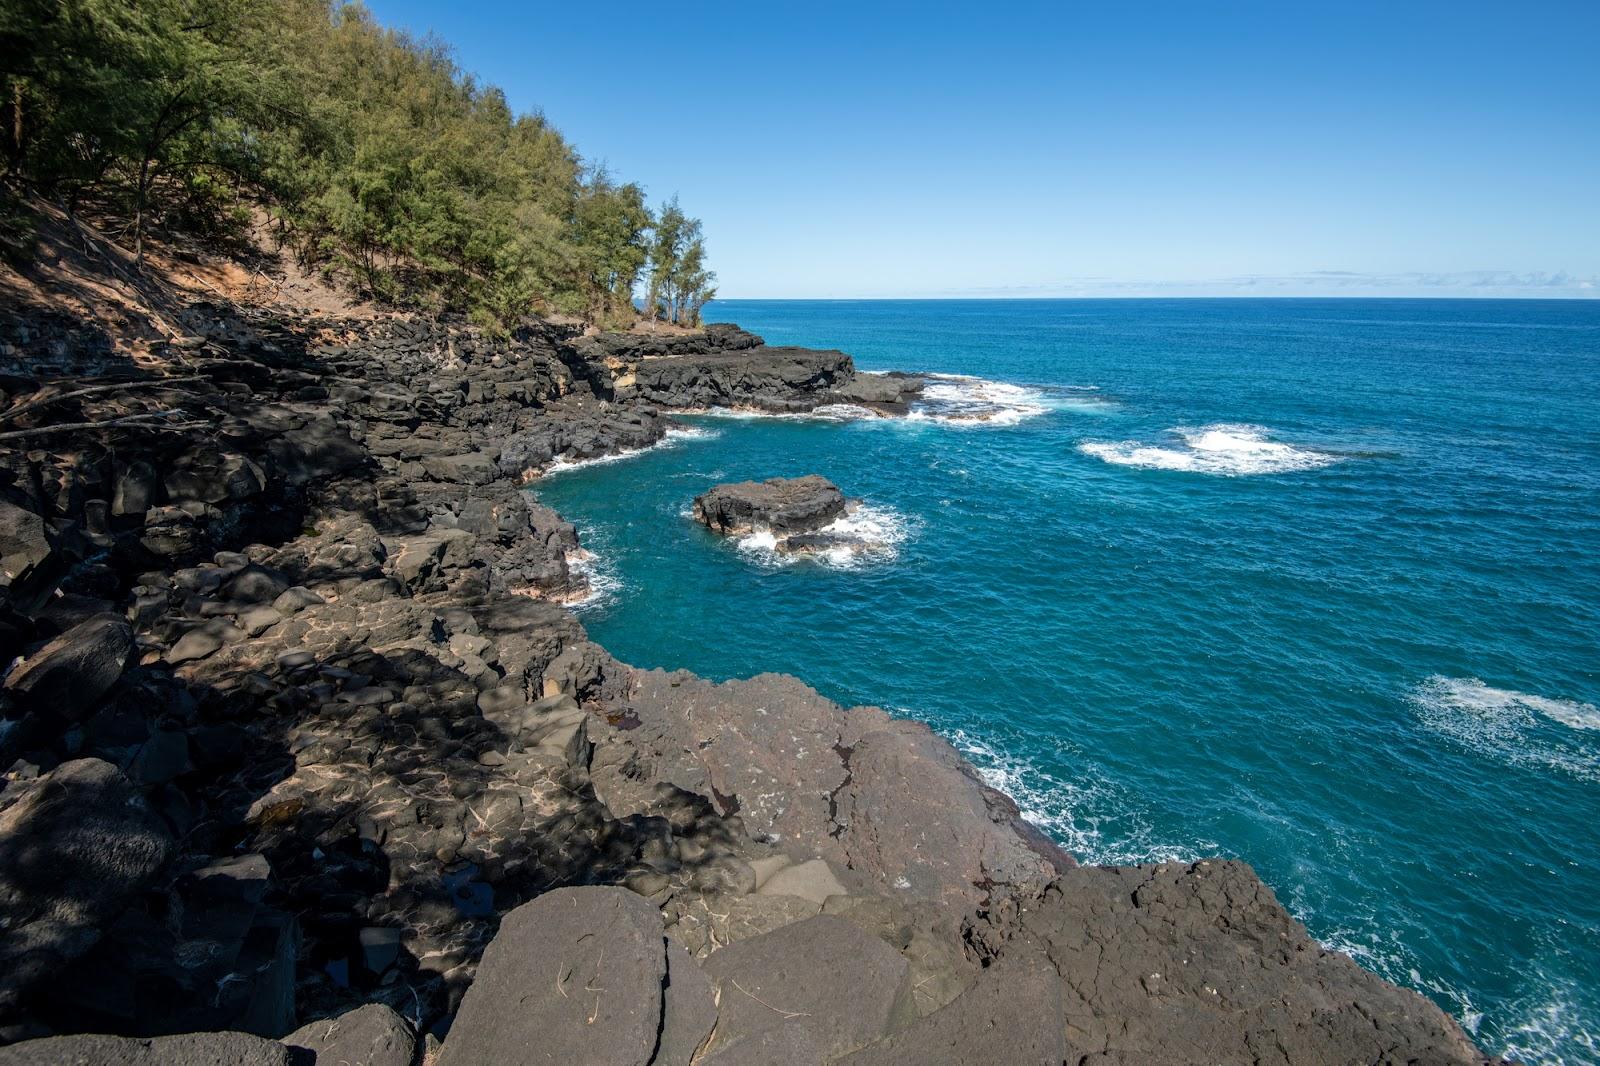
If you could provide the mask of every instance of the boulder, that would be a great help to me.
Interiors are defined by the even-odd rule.
[[[793,535],[778,541],[775,547],[778,552],[785,554],[815,555],[841,551],[860,553],[879,548],[881,544],[853,535],[822,532],[814,532]]]
[[[237,1032],[211,1032],[151,1038],[134,1038],[98,1035],[57,1036],[26,1041],[0,1048],[0,1066],[307,1066],[285,1044]]]
[[[946,1066],[985,1066],[990,1063],[1004,1063],[1008,1066],[1059,1066],[1064,1060],[1060,981],[1045,959],[1020,956],[1014,961],[1009,959],[984,971],[972,988],[939,1010],[876,1043],[836,1061],[841,1066],[919,1066],[936,1063]]]
[[[0,578],[8,585],[30,568],[38,564],[48,557],[51,551],[43,519],[38,514],[0,499]]]
[[[5,687],[33,711],[70,723],[89,717],[102,697],[120,677],[134,649],[132,629],[122,617],[107,614],[89,618],[51,640],[12,671],[5,681]]]
[[[790,479],[775,478],[762,482],[747,482],[719,485],[694,499],[693,516],[715,532],[729,534],[766,530],[782,535],[812,531],[827,525],[845,513],[846,499],[837,486],[815,474]]]
[[[662,986],[667,970],[661,915],[651,902],[623,888],[583,887],[554,890],[508,913],[486,951],[441,1050],[437,1066],[458,1066],[586,1063],[595,1066],[647,1066],[653,1056],[662,1019]]]
[[[783,1040],[813,1044],[826,1061],[881,1039],[896,1023],[913,1019],[905,958],[846,919],[820,915],[712,952],[701,965],[717,989],[719,1014],[714,1034],[706,1047],[706,1061],[753,1062],[770,1058],[761,1048],[783,1028]]]
[[[316,1055],[316,1062],[344,1066],[413,1066],[417,1048],[416,1035],[407,1021],[388,1006],[373,1003],[337,1016],[309,1022],[280,1040],[284,1045],[309,1051]]]
[[[266,476],[258,465],[245,456],[223,450],[213,445],[201,445],[180,456],[164,477],[165,487],[170,498],[176,501],[189,500],[215,505],[232,500],[242,500],[260,493],[266,485]]]
[[[0,815],[0,927],[7,931],[0,943],[0,1008],[11,1005],[30,984],[93,947],[108,922],[153,881],[173,853],[173,836],[127,779],[114,765],[95,758],[69,762],[38,778],[21,798]]]

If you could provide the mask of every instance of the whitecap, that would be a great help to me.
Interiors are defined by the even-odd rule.
[[[557,457],[537,476],[541,479],[580,469],[628,460],[649,452],[675,447],[687,441],[714,439],[721,435],[718,431],[704,427],[683,425],[669,427],[662,439],[642,447],[625,449],[604,455],[577,459]]]
[[[610,604],[616,601],[623,587],[623,582],[598,554],[590,550],[581,548],[566,554],[565,559],[570,571],[584,579],[588,590],[583,594],[565,601],[567,606],[576,609],[592,609]]]
[[[1423,726],[1481,754],[1520,765],[1536,765],[1561,771],[1586,780],[1600,780],[1600,763],[1591,747],[1584,744],[1583,734],[1600,729],[1600,707],[1575,700],[1545,697],[1491,686],[1476,678],[1451,678],[1435,675],[1421,683],[1410,700]],[[1546,722],[1563,727],[1554,731]]]
[[[947,374],[928,374],[925,386],[912,404],[908,418],[915,420],[931,420],[960,426],[1010,426],[1048,412],[1052,407],[1045,394],[1037,389],[965,375]]]
[[[815,532],[851,538],[861,543],[856,546],[842,546],[817,553],[785,553],[778,550],[779,538],[769,530],[758,530],[737,536],[734,540],[736,549],[764,566],[775,567],[811,562],[839,570],[857,569],[869,565],[893,561],[898,556],[898,547],[910,536],[912,523],[903,515],[888,506],[852,501],[845,514]]]
[[[801,411],[776,411],[751,407],[715,406],[680,412],[688,415],[709,418],[739,420],[772,419],[781,420],[847,422],[885,417],[878,412],[860,405],[845,403],[822,404],[812,409]]]
[[[1275,474],[1317,469],[1340,461],[1340,456],[1326,452],[1303,448],[1270,439],[1266,428],[1244,424],[1218,423],[1196,429],[1180,427],[1170,431],[1183,444],[1155,445],[1134,441],[1112,442],[1086,441],[1077,447],[1082,452],[1113,464],[1143,468],[1194,472],[1225,476]]]

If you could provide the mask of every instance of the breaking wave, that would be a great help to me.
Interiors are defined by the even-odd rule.
[[[715,430],[697,426],[673,426],[668,428],[663,438],[651,444],[636,448],[624,449],[604,455],[577,459],[558,457],[538,476],[542,479],[579,469],[623,461],[653,451],[675,447],[686,441],[704,439],[714,439],[721,435]]]
[[[583,577],[588,585],[588,593],[566,602],[566,606],[575,609],[595,609],[616,602],[625,584],[602,557],[590,550],[580,548],[565,557],[570,571]]]
[[[1214,843],[1202,843],[1197,849],[1161,844],[1152,841],[1148,828],[1131,815],[1129,800],[1107,785],[1086,777],[1086,783],[1067,782],[1045,771],[1030,760],[1012,754],[959,728],[946,732],[946,739],[976,767],[985,783],[1012,799],[1025,819],[1043,831],[1082,863],[1093,865],[1122,865],[1157,862],[1191,862],[1220,850]],[[1115,811],[1116,826],[1102,824],[1113,820],[1099,814],[1099,810]],[[899,709],[897,713],[917,717],[910,709]]]
[[[1217,423],[1196,429],[1178,428],[1170,431],[1182,444],[1156,445],[1133,441],[1113,442],[1084,442],[1077,447],[1080,451],[1109,463],[1140,468],[1196,472],[1224,476],[1274,474],[1317,469],[1340,461],[1341,456],[1327,452],[1301,448],[1269,439],[1267,429],[1252,425]]]
[[[1549,698],[1490,686],[1476,678],[1449,678],[1436,675],[1423,682],[1411,697],[1413,706],[1423,726],[1479,754],[1518,765],[1543,766],[1589,781],[1600,781],[1600,754],[1584,734],[1600,729],[1600,707],[1572,700]]]
[[[818,563],[831,569],[846,570],[892,561],[898,556],[898,547],[910,534],[912,524],[906,517],[889,507],[860,502],[849,508],[845,514],[815,532],[854,538],[863,543],[858,547],[840,547],[816,553],[785,553],[778,550],[778,539],[771,531],[757,531],[735,537],[736,550],[752,557],[763,566],[775,567],[807,562]]]
[[[924,419],[959,425],[1009,426],[1046,413],[1053,408],[1043,391],[1022,386],[963,375],[929,374],[921,394],[912,404],[908,419]]]

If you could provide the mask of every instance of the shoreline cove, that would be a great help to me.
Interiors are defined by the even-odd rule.
[[[118,486],[156,477],[163,496],[197,505],[148,504],[106,535],[137,554],[132,609],[80,593],[72,614],[19,618],[38,636],[9,675],[4,754],[34,767],[0,799],[0,848],[28,846],[28,862],[96,880],[97,907],[65,930],[22,921],[13,940],[53,966],[0,966],[0,1012],[61,1035],[84,1023],[115,1032],[119,1008],[159,1035],[242,1028],[295,1047],[300,1023],[382,1009],[408,1033],[444,1031],[443,1062],[473,1061],[541,953],[525,946],[553,924],[616,947],[583,980],[634,982],[646,1063],[675,1025],[713,1062],[737,1063],[768,1039],[815,1044],[817,1065],[990,1032],[963,1054],[1055,1063],[1105,1049],[1148,1064],[1188,1062],[1197,1046],[1227,1060],[1291,1040],[1291,1059],[1402,1056],[1466,1064],[1490,1061],[1438,1005],[1319,947],[1246,863],[1174,851],[1158,864],[1083,866],[1032,822],[1020,765],[970,739],[953,747],[925,724],[872,707],[844,708],[781,673],[714,684],[687,672],[632,668],[592,641],[565,603],[623,597],[622,579],[563,516],[534,498],[523,472],[655,459],[717,432],[673,423],[676,413],[742,405],[790,417],[843,402],[893,416],[1010,429],[1048,414],[1043,392],[981,378],[858,374],[844,353],[773,346],[733,326],[667,338],[530,328],[507,340],[432,319],[294,321],[209,307],[195,326],[226,343],[226,358],[188,350],[194,374],[180,402],[236,427],[224,445],[193,429],[152,437],[148,475],[115,457],[96,469]],[[183,941],[101,921],[163,892],[200,914],[210,893],[237,900],[241,920],[221,952],[231,997],[203,996],[225,973],[176,965]],[[73,1001],[61,975],[157,973],[198,982],[193,995],[65,1014],[40,1005]],[[55,797],[119,820],[110,831],[148,841],[135,868],[89,870]],[[890,554],[916,546],[914,518],[868,494],[821,530],[878,537]],[[49,506],[19,498],[12,521],[68,570],[95,555],[90,523],[43,532]],[[719,980],[762,981],[777,959],[796,960],[803,983],[776,989],[790,1015],[712,994]],[[136,687],[193,706],[187,721],[148,716],[120,694]],[[70,682],[87,729],[68,751],[58,693]],[[539,980],[541,1011],[568,1011],[559,968]],[[51,334],[42,329],[9,349],[36,366]],[[689,1017],[667,987],[706,990]],[[1000,1030],[991,1004],[1014,1001],[1026,1009]],[[43,1049],[26,1040],[0,1049],[0,1064]],[[332,895],[359,908],[359,925],[328,911]],[[184,740],[183,760],[154,761],[174,734]],[[214,811],[207,834],[171,820]],[[92,683],[61,664],[102,663]],[[101,490],[137,508],[131,488]],[[796,944],[828,946],[809,962]]]

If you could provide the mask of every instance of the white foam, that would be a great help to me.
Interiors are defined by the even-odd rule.
[[[851,505],[846,513],[817,532],[853,538],[862,543],[813,553],[785,553],[777,550],[778,537],[769,530],[758,530],[735,537],[735,547],[764,566],[777,567],[808,561],[841,570],[855,569],[869,565],[893,561],[898,556],[898,547],[911,533],[911,523],[900,513],[886,506],[861,502]]]
[[[1109,802],[1110,789],[1087,776],[1077,783],[1060,780],[1028,759],[1017,757],[959,728],[945,732],[947,738],[977,769],[985,783],[1013,799],[1023,817],[1058,843],[1081,862],[1094,865],[1120,865],[1156,862],[1191,862],[1220,849],[1209,842],[1196,849],[1153,843],[1146,828],[1135,819],[1127,821],[1127,829],[1107,833],[1094,809],[1118,809],[1126,816],[1127,802]],[[912,711],[902,709],[900,713],[916,717]]]
[[[924,374],[925,385],[903,417],[853,403],[824,404],[807,411],[785,412],[746,407],[711,407],[683,413],[726,419],[777,419],[844,422],[874,420],[928,421],[963,427],[1009,426],[1056,409],[1104,411],[1111,406],[1098,396],[1080,395],[1051,397],[1041,390],[967,375],[945,374]],[[1093,386],[1072,387],[1071,391],[1088,394],[1097,391]],[[890,371],[858,371],[864,374],[884,375]]]
[[[859,405],[846,403],[822,404],[810,410],[787,412],[748,407],[733,407],[717,406],[681,412],[685,414],[721,419],[748,420],[762,419],[845,422],[880,418],[885,417],[878,412]]]
[[[631,459],[649,452],[675,447],[686,441],[705,439],[714,439],[720,435],[717,431],[698,426],[672,426],[667,429],[663,438],[649,445],[637,448],[626,449],[600,456],[577,459],[558,457],[537,476],[541,479],[583,468],[613,463]]]
[[[1476,678],[1449,678],[1436,675],[1425,680],[1412,696],[1412,704],[1425,727],[1481,754],[1520,765],[1539,765],[1587,780],[1600,781],[1600,762],[1591,743],[1585,746],[1583,734],[1600,729],[1600,708],[1584,702],[1539,696],[1491,686]],[[1545,722],[1557,723],[1562,729],[1553,731]]]
[[[1115,442],[1085,442],[1079,445],[1079,451],[1113,464],[1144,468],[1195,472],[1224,476],[1275,474],[1322,468],[1339,461],[1341,457],[1325,452],[1301,448],[1269,439],[1267,429],[1253,425],[1218,423],[1196,429],[1180,427],[1169,431],[1182,440],[1182,446],[1160,446],[1131,441]]]
[[[945,374],[929,374],[924,388],[912,404],[908,418],[915,420],[925,419],[961,426],[1010,426],[1048,412],[1051,407],[1044,393],[1027,387],[965,375]]]
[[[614,603],[623,588],[623,582],[603,561],[600,556],[589,550],[580,548],[565,555],[569,569],[585,579],[589,591],[582,596],[566,601],[566,605],[575,609],[592,609]]]
[[[1515,1004],[1510,1012],[1519,1020],[1506,1028],[1501,1053],[1507,1060],[1541,1064],[1592,1063],[1600,1061],[1600,1020],[1587,1016],[1583,1000],[1589,998],[1584,987],[1569,980],[1551,980],[1536,969],[1533,975],[1539,989],[1530,997]]]

